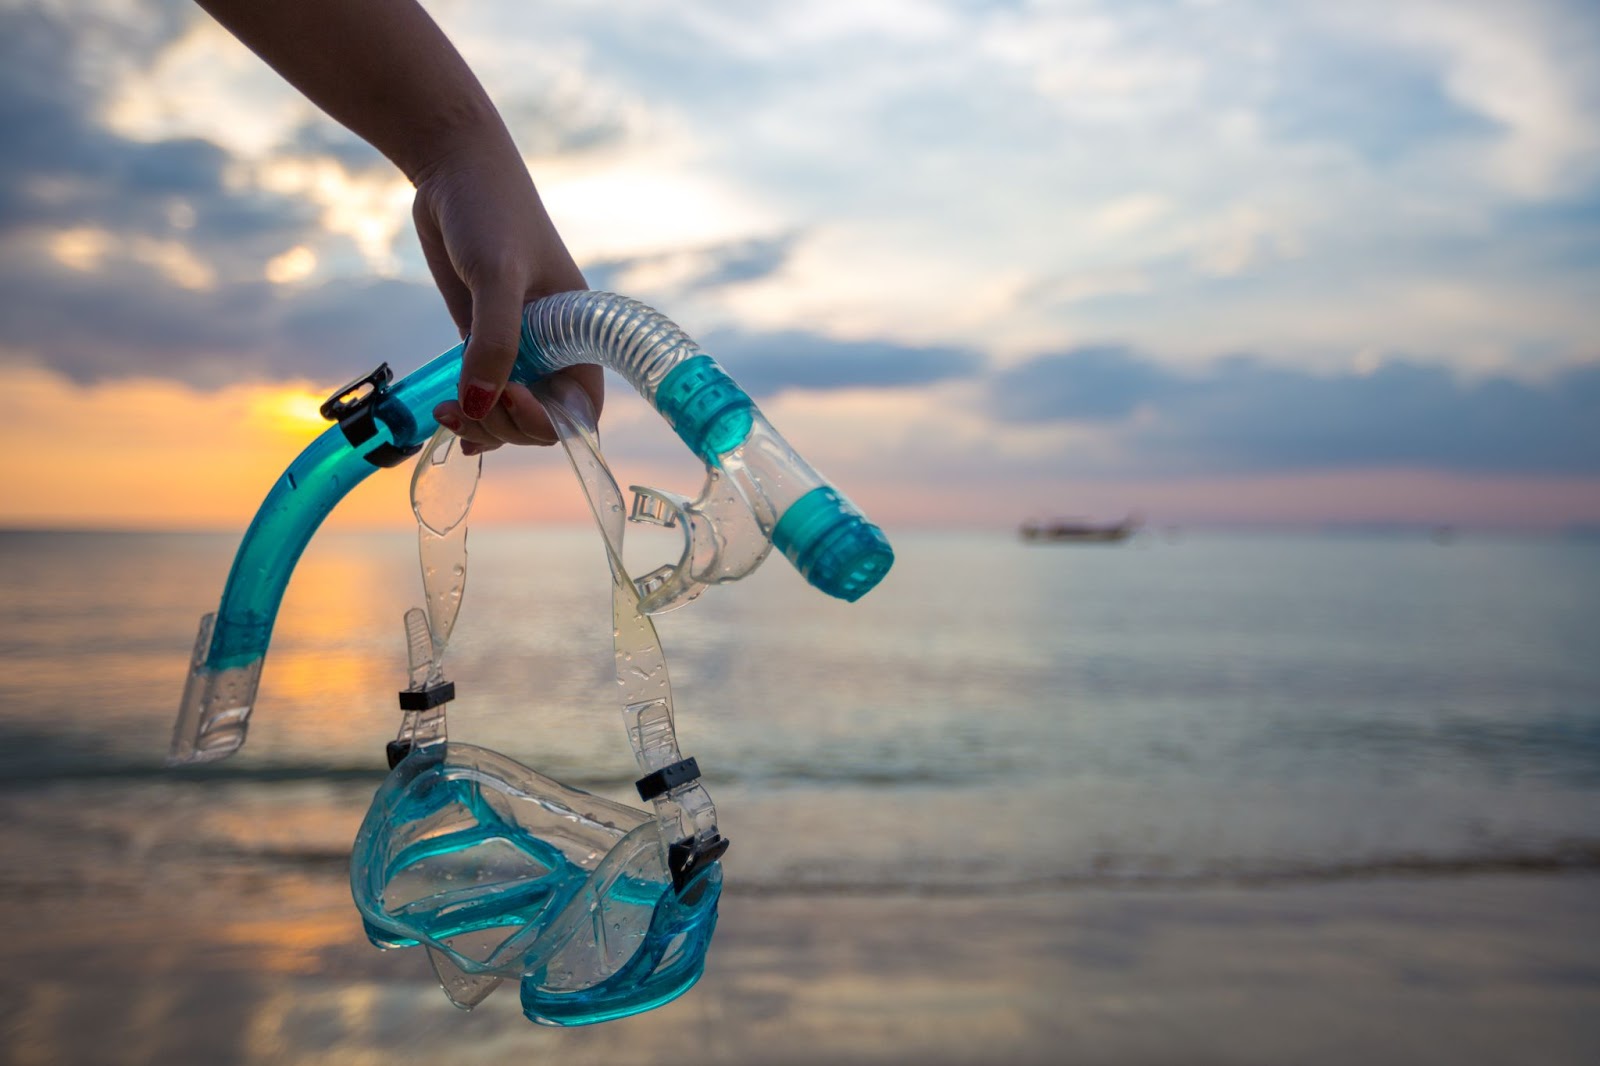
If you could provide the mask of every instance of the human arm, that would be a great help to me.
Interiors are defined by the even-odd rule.
[[[416,187],[413,216],[427,263],[455,324],[468,336],[458,401],[442,404],[434,413],[480,451],[508,443],[550,444],[556,439],[547,415],[524,386],[505,384],[516,355],[522,305],[538,297],[587,286],[546,212],[514,142],[485,90],[441,30],[414,0],[196,0],[201,6],[319,107],[388,157]],[[565,371],[588,391],[599,410],[603,387],[600,368],[588,366]]]

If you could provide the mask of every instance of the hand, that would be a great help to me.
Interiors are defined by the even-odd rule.
[[[526,388],[506,385],[516,354],[522,306],[531,299],[587,287],[543,207],[518,152],[491,100],[457,51],[416,0],[198,0],[220,21],[328,114],[368,141],[399,167],[415,185],[414,218],[430,270],[460,331],[469,336],[457,401],[438,405],[434,416],[464,439],[463,450],[486,451],[503,443],[550,444],[556,439],[548,416]],[[592,365],[564,372],[588,392],[598,414],[603,398],[602,370]]]
[[[467,341],[457,401],[440,403],[433,415],[461,438],[465,455],[492,450],[504,443],[539,445],[555,444],[556,435],[548,414],[523,384],[506,384],[517,354],[524,304],[547,295],[586,288],[586,283],[547,215],[522,160],[506,138],[505,143],[462,150],[417,174],[413,215],[425,258],[449,311]],[[588,393],[598,414],[603,402],[603,372],[598,365],[562,370]]]

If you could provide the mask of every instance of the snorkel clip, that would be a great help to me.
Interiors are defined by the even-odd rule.
[[[318,408],[322,418],[337,423],[352,448],[358,448],[377,434],[375,410],[387,392],[393,379],[393,372],[385,361],[372,371],[353,380],[333,394]],[[386,441],[362,456],[377,467],[395,467],[421,450],[421,445],[404,449]],[[414,419],[401,406],[400,410],[414,426]]]

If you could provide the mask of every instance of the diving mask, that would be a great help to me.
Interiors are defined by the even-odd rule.
[[[458,1007],[474,1007],[506,977],[520,981],[524,1014],[546,1025],[586,1024],[634,1014],[674,999],[700,978],[715,922],[721,883],[720,857],[727,847],[694,760],[682,757],[673,731],[671,691],[661,644],[621,561],[623,524],[602,517],[621,514],[621,495],[602,457],[587,395],[559,379],[536,387],[582,480],[605,540],[613,578],[615,658],[625,721],[642,772],[638,791],[653,804],[655,816],[563,785],[495,751],[446,740],[445,710],[455,686],[444,679],[441,657],[462,598],[466,574],[465,521],[479,460],[462,456],[452,437],[442,431],[419,460],[412,490],[427,607],[405,615],[412,683],[400,696],[404,716],[400,735],[389,747],[392,771],[376,795],[357,837],[351,861],[351,890],[370,938],[380,948],[425,945],[443,989]]]

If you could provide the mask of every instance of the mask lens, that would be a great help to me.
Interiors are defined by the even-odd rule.
[[[352,865],[352,893],[370,929],[381,932],[375,943],[409,939],[439,948],[468,971],[519,973],[525,956],[547,927],[585,889],[591,875],[629,832],[651,821],[643,812],[564,786],[500,754],[470,745],[451,743],[418,750],[394,769],[376,795],[357,839]]]

